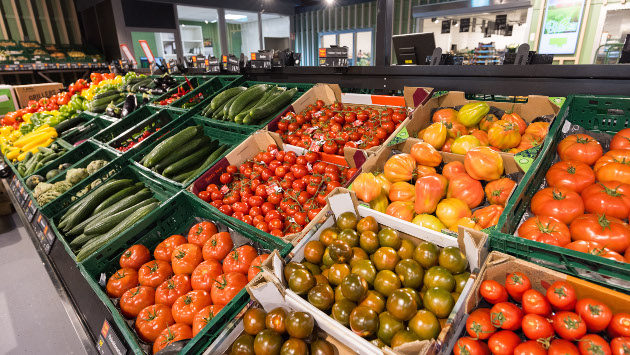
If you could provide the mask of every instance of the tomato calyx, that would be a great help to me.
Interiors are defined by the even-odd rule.
[[[182,250],[179,250],[178,254],[174,256],[178,259],[181,259],[185,257],[186,256],[186,252]]]
[[[599,355],[605,355],[606,353],[601,345],[595,344],[592,340],[588,339],[578,339],[577,342],[588,342],[589,344],[587,348],[587,352],[588,354]]]
[[[497,313],[492,313],[491,323],[497,328],[501,328],[504,322],[508,320],[507,319],[503,313],[501,312]]]
[[[581,321],[579,320],[575,320],[570,317],[566,316],[562,321],[567,329],[572,330],[578,329],[581,323]]]
[[[476,337],[474,337],[471,339],[478,340],[479,340],[479,335],[482,334],[487,334],[494,333],[491,331],[484,331],[482,325],[474,321],[473,321],[470,328],[471,331],[476,334]]]
[[[542,233],[551,234],[556,232],[556,225],[550,228],[551,222],[544,225],[541,221],[537,221],[536,224],[537,229]]]
[[[567,295],[563,287],[559,287],[554,289],[554,293],[560,297],[561,298],[567,297]]]
[[[553,334],[551,337],[545,338],[540,338],[536,340],[538,343],[542,345],[545,350],[548,350],[551,345],[551,342],[554,338]]]
[[[124,258],[128,258],[131,257],[132,254],[130,250],[127,250],[123,255]]]
[[[215,279],[215,282],[219,284],[220,285],[216,287],[221,290],[222,290],[226,288],[227,286],[227,281],[224,276],[222,282]]]
[[[129,297],[129,298],[133,298],[134,297],[140,293],[140,287],[136,287],[134,291],[133,290]]]
[[[460,355],[471,355],[471,353],[466,346],[467,345],[460,345],[458,342],[458,345],[457,345],[460,351]]]
[[[147,312],[148,318],[143,318],[144,321],[149,322],[157,318],[158,314],[157,315],[157,310],[156,308],[153,312],[153,313],[150,311]]]
[[[588,304],[588,308],[591,315],[596,315],[596,316],[601,314],[602,308],[601,310],[601,306],[597,305]]]
[[[604,214],[600,216],[598,214],[598,222],[602,229],[611,229],[610,224],[611,224],[609,219],[606,218],[605,214]]]
[[[114,278],[118,280],[123,278],[126,277],[126,270],[121,270],[117,271],[114,277]]]
[[[552,195],[555,201],[556,200],[562,200],[566,198],[566,195],[565,195],[561,192],[555,189],[552,191]]]
[[[187,305],[191,304],[193,301],[192,297],[191,297],[187,295],[186,295],[183,300],[185,301],[183,302]]]
[[[572,174],[572,175],[576,173],[576,169],[575,166],[571,165],[569,165],[566,171],[567,173]]]
[[[168,332],[165,338],[162,342],[162,344],[166,344],[169,343],[175,339],[176,335],[170,328],[170,327],[167,326],[167,330]]]
[[[203,228],[204,227],[200,226],[197,228],[197,232],[196,230],[195,235],[199,235],[203,232]]]
[[[518,284],[523,285],[523,278],[517,274],[516,273],[512,273],[512,274],[509,280],[510,280],[512,285],[514,285]]]
[[[624,194],[617,191],[621,185],[620,185],[616,188],[612,189],[607,187],[603,184],[600,181],[599,185],[603,188],[605,193],[612,197],[619,197],[624,196]]]
[[[167,287],[170,291],[171,290],[176,288],[176,286],[175,282],[171,279],[170,278],[167,282]]]
[[[151,266],[147,266],[149,269],[150,273],[152,273],[156,272],[159,268],[159,264],[156,262],[154,262]]]
[[[576,143],[584,144],[588,144],[591,140],[591,138],[589,137],[577,137],[576,139]]]
[[[202,320],[206,325],[213,319],[215,315],[214,316],[213,312],[210,312],[207,317],[203,317]]]

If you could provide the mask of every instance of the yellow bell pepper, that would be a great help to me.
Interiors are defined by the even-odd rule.
[[[32,113],[27,113],[22,116],[23,121],[27,123],[31,123],[30,118],[32,115]]]
[[[12,132],[9,138],[11,141],[15,141],[22,137],[22,133],[18,130],[16,130]]]
[[[0,135],[3,136],[9,136],[13,131],[13,127],[11,126],[4,126],[0,128]]]

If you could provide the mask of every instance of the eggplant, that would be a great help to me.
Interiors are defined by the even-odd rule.
[[[145,92],[142,97],[142,101],[140,106],[146,105],[147,104],[150,102],[150,97]]]
[[[116,113],[115,111],[116,107],[113,102],[109,102],[111,103],[106,107],[105,114],[105,115],[116,118]]]
[[[121,114],[120,118],[121,117],[125,117],[130,113],[134,111],[138,105],[137,104],[137,99],[135,95],[136,94],[128,94],[124,102]]]

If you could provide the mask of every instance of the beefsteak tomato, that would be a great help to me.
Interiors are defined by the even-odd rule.
[[[516,124],[503,120],[499,120],[492,125],[488,132],[488,137],[490,145],[491,145],[502,150],[507,149],[513,148],[518,146],[521,140],[521,136],[519,133],[519,128]]]
[[[432,215],[422,213],[424,214],[419,214],[415,216],[411,222],[420,226],[436,231],[441,232],[441,230],[446,228],[442,222],[436,217]]]
[[[473,178],[479,180],[492,181],[500,178],[504,171],[503,161],[501,155],[496,151],[486,146],[481,146],[479,147],[475,147],[468,151],[465,157],[464,164],[467,173]]]
[[[472,213],[472,217],[482,229],[485,229],[494,226],[498,223],[500,216],[503,211],[503,207],[499,205],[491,205],[476,210]]]
[[[223,261],[223,272],[227,274],[234,272],[240,273],[244,275],[247,275],[249,267],[253,261],[258,255],[258,253],[256,249],[250,245],[245,244],[237,248],[229,254]]]
[[[565,247],[569,249],[613,260],[621,262],[627,262],[620,254],[603,247],[601,244],[596,242],[583,240],[578,240],[580,241],[575,241],[568,244]]]
[[[445,177],[440,175],[429,175],[417,179],[415,185],[415,198],[414,209],[417,214],[422,214],[426,213],[430,214],[435,212],[437,205],[442,198],[446,196],[448,183]]]
[[[162,332],[153,344],[153,354],[157,353],[170,344],[177,341],[188,339],[192,339],[192,331],[190,326],[185,324],[177,323],[173,325],[166,328]]]
[[[457,233],[458,233],[458,230],[459,226],[460,226],[476,230],[481,230],[482,228],[477,223],[475,219],[468,217],[464,217],[460,219],[457,222],[449,228],[451,230]]]
[[[610,181],[608,182],[601,182],[591,185],[583,190],[581,194],[584,204],[586,212],[601,215],[605,214],[608,216],[620,219],[627,219],[630,213],[630,185],[618,182]]]
[[[435,123],[442,122],[440,123],[453,122],[457,122],[457,116],[458,112],[455,110],[451,108],[444,108],[446,109],[441,109],[436,111],[433,115],[431,120]]]
[[[470,209],[477,207],[483,201],[484,195],[484,191],[480,182],[472,178],[467,174],[458,174],[449,181],[446,198],[455,198],[464,201]]]
[[[136,319],[134,326],[135,329],[143,341],[151,343],[155,342],[163,330],[175,323],[170,307],[163,304],[156,304],[147,307],[140,311]]]
[[[434,123],[426,128],[421,138],[424,141],[428,143],[436,149],[440,149],[446,141],[448,133],[447,128],[443,123]]]
[[[483,117],[481,121],[479,123],[479,130],[486,132],[488,132],[488,131],[493,124],[499,120],[499,119],[496,115],[492,114],[487,114],[487,115]]]
[[[188,243],[196,245],[200,248],[203,248],[204,244],[215,234],[217,233],[217,228],[215,224],[209,221],[205,221],[196,224],[190,229],[187,237]]]
[[[199,311],[208,306],[212,305],[211,297],[209,292],[202,290],[193,290],[184,295],[179,297],[173,305],[172,310],[174,320],[178,323],[186,324],[192,326],[194,317]]]
[[[571,242],[571,237],[569,227],[555,218],[548,216],[535,216],[526,220],[518,229],[518,236],[526,239],[540,242],[551,245],[564,247]]]
[[[222,261],[229,254],[232,249],[234,245],[229,232],[220,232],[213,235],[204,245],[202,251],[202,255],[204,260],[213,260]]]
[[[224,274],[218,278],[212,288],[211,295],[213,305],[214,304],[223,306],[229,303],[248,283],[247,278],[244,274],[234,272],[230,273]]]
[[[388,181],[392,183],[402,181],[408,181],[412,180],[414,172],[416,168],[417,164],[414,158],[409,154],[405,153],[401,153],[393,156],[385,163],[384,170],[384,174]]]
[[[433,146],[426,142],[418,142],[411,147],[410,153],[417,163],[417,164],[426,166],[435,167],[440,165],[442,161],[442,156]]]
[[[517,126],[519,134],[522,136],[525,132],[527,127],[527,123],[525,121],[519,114],[512,112],[506,112],[500,119],[511,123]]]
[[[375,176],[376,181],[381,185],[382,191],[388,194],[392,184],[387,178],[384,173],[381,173]]]
[[[352,188],[355,192],[358,198],[365,202],[369,203],[374,199],[380,195],[382,188],[374,175],[370,173],[361,173],[355,180],[352,186]]]
[[[580,193],[587,187],[595,183],[595,174],[591,168],[587,164],[577,161],[560,161],[550,167],[545,176],[548,184],[552,187],[563,187],[574,191]]]
[[[388,215],[410,222],[412,221],[414,214],[414,204],[410,202],[396,201],[388,205],[385,212]]]
[[[548,122],[544,122],[540,121],[542,122],[536,122],[530,123],[527,127],[525,131],[525,134],[530,134],[541,139],[542,140],[545,138],[548,133],[549,128],[550,124]]]
[[[112,275],[109,279],[107,283],[106,288],[107,293],[110,297],[119,298],[128,290],[138,285],[138,274],[136,270],[131,268],[122,268]]]
[[[550,187],[539,191],[534,195],[531,201],[531,209],[534,214],[538,216],[551,216],[568,225],[576,218],[584,214],[584,204],[579,194],[566,188],[560,187]]]
[[[630,128],[625,128],[618,132],[614,135],[612,141],[611,139],[610,148],[611,150],[624,149],[630,149]]]
[[[557,149],[558,154],[563,161],[579,161],[591,166],[603,155],[603,150],[599,142],[590,136],[585,134],[574,134],[565,138],[558,144]]]
[[[457,154],[466,154],[471,148],[477,147],[481,145],[480,141],[473,135],[464,135],[457,138],[455,138],[451,146],[451,152]]]
[[[187,243],[179,246],[174,250],[171,258],[171,262],[174,274],[178,274],[191,275],[194,270],[203,260],[202,252],[201,248],[194,244]]]
[[[169,279],[165,281],[156,289],[155,298],[155,304],[164,304],[170,307],[173,305],[178,298],[184,295],[192,290],[190,277],[186,275],[175,275]]]
[[[630,245],[630,227],[624,222],[616,218],[604,215],[586,214],[575,219],[570,226],[570,230],[573,240],[577,240],[594,241],[617,253],[624,253]]]
[[[484,190],[485,190],[486,197],[489,203],[499,205],[505,207],[506,202],[512,191],[517,183],[509,178],[502,178],[497,180],[489,182],[486,186]]]
[[[598,181],[618,181],[626,184],[630,184],[630,150],[626,149],[620,149],[609,151],[596,161],[594,168],[595,174]]]
[[[389,200],[392,202],[401,201],[414,203],[416,196],[414,186],[406,182],[399,182],[393,183],[390,189],[389,196]]]
[[[489,140],[487,132],[481,130],[477,130],[473,132],[472,131],[471,135],[478,139],[480,143],[480,145],[484,146],[488,146],[489,144]]]
[[[471,217],[472,215],[470,209],[467,204],[463,201],[455,198],[446,198],[439,202],[436,209],[435,214],[444,225],[448,228],[457,223],[458,220],[465,217]]]
[[[211,288],[215,281],[217,277],[223,274],[222,266],[220,262],[211,259],[206,261],[201,262],[194,270],[190,278],[191,280],[191,285],[193,290],[204,290],[210,293]]]
[[[463,163],[459,161],[455,161],[448,163],[443,167],[442,172],[443,176],[448,180],[449,180],[454,176],[457,174],[462,173],[466,173],[466,170]]]

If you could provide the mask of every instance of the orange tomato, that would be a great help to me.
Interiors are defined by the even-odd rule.
[[[500,149],[506,149],[513,148],[518,146],[521,140],[521,136],[519,132],[519,128],[517,124],[503,120],[499,120],[492,125],[488,132],[489,144]]]
[[[445,108],[447,109],[443,109],[437,110],[433,115],[432,120],[434,123],[443,122],[441,123],[452,122],[456,122],[457,120],[457,116],[458,112],[456,110],[449,108]]]
[[[352,186],[352,188],[355,192],[358,198],[365,202],[369,202],[380,195],[382,188],[378,181],[376,179],[374,175],[370,173],[361,173],[355,180]]]
[[[443,176],[447,178],[447,180],[449,180],[454,176],[457,174],[462,173],[466,173],[466,170],[463,163],[459,161],[454,161],[444,165],[442,172]]]
[[[479,209],[472,213],[472,218],[477,221],[477,224],[483,229],[495,226],[498,222],[502,212],[503,212],[503,207],[498,205],[491,205],[486,207]]]
[[[471,133],[472,135],[473,136],[479,140],[480,144],[480,145],[487,146],[489,145],[489,140],[487,132],[486,132],[482,130],[478,130]]]
[[[522,135],[525,133],[527,127],[527,123],[521,118],[521,116],[516,113],[510,112],[512,113],[505,113],[502,117],[501,119],[514,124],[518,127],[519,134]]]
[[[451,153],[451,147],[454,140],[453,138],[448,138],[440,150],[440,151],[448,153]]]
[[[610,150],[596,161],[594,168],[595,174],[598,181],[618,181],[626,184],[630,184],[630,150],[626,149],[617,149],[615,150]]]
[[[417,164],[426,166],[433,167],[440,165],[442,161],[442,156],[433,146],[426,142],[418,142],[412,146],[410,153],[415,160],[416,160]]]
[[[490,182],[486,185],[485,190],[486,197],[491,204],[496,204],[505,207],[506,202],[512,191],[516,185],[516,182],[508,178],[502,178],[497,180]]]
[[[456,198],[465,202],[470,209],[472,209],[480,205],[484,197],[484,191],[480,182],[472,178],[467,174],[459,174],[451,178],[448,185],[446,198]]]
[[[573,191],[562,187],[550,187],[539,191],[535,194],[531,200],[531,209],[534,214],[540,216],[550,216],[555,218],[568,225],[576,218],[584,214],[584,204],[580,195]]]
[[[539,138],[542,140],[543,139],[547,136],[550,124],[547,122],[534,122],[529,124],[525,130],[525,134],[530,134]]]
[[[416,177],[417,178],[436,174],[436,170],[435,168],[426,166],[418,165],[414,173]]]
[[[449,228],[451,230],[457,233],[458,233],[458,228],[461,224],[461,226],[476,230],[480,230],[484,228],[482,228],[477,224],[475,219],[468,217],[464,217],[460,219],[457,222]]]
[[[459,220],[464,217],[471,217],[472,214],[468,206],[465,202],[455,198],[446,198],[439,202],[437,206],[435,214],[444,225],[449,228],[453,225]]]
[[[381,173],[377,175],[376,174],[375,178],[377,182],[378,182],[382,189],[382,191],[388,194],[391,186],[392,184],[386,177],[384,174],[385,173]]]
[[[500,178],[504,171],[504,167],[502,157],[497,151],[485,146],[479,146],[481,147],[476,147],[469,150],[465,157],[464,165],[467,173],[473,178],[479,180],[492,181]]]
[[[457,154],[466,154],[471,148],[477,147],[481,145],[480,141],[473,135],[465,135],[459,137],[454,140],[451,146],[451,152]]]
[[[553,217],[545,216],[535,216],[528,219],[519,226],[518,231],[518,236],[530,240],[541,242],[550,245],[554,245],[563,247],[571,242],[571,237],[569,227],[565,224]]]
[[[545,176],[548,184],[552,187],[564,187],[574,191],[580,193],[587,187],[595,183],[595,175],[592,169],[587,164],[576,161],[560,161],[550,167]]]
[[[410,202],[414,202],[416,197],[415,190],[414,186],[406,182],[397,182],[392,184],[390,191],[388,196],[390,201],[394,202],[397,201]]]
[[[611,150],[622,149],[630,149],[630,128],[625,128],[615,134],[610,144],[610,148]]]
[[[480,121],[479,126],[479,130],[487,132],[493,124],[499,120],[496,115],[492,114],[488,114]]]
[[[448,138],[452,138],[455,139],[457,138],[468,134],[468,129],[463,125],[459,123],[455,122],[446,122],[448,123],[444,123],[447,129],[447,134]]]
[[[446,195],[448,182],[444,176],[438,175],[429,175],[417,179],[415,185],[415,199],[414,208],[415,212],[419,214],[435,212],[437,205],[442,198]]]
[[[384,167],[384,172],[386,179],[393,183],[400,181],[410,181],[413,177],[414,172],[417,164],[414,158],[409,154],[405,153],[401,153],[389,158]]]
[[[422,138],[423,140],[433,146],[434,148],[439,149],[443,146],[446,141],[447,137],[447,130],[446,126],[442,123],[434,123],[425,129]]]
[[[388,215],[410,222],[412,221],[414,214],[413,203],[400,201],[397,201],[390,203],[385,212]]]
[[[412,223],[416,224],[420,226],[440,232],[441,230],[446,228],[440,220],[436,217],[432,215],[428,214],[418,214],[413,218]]]
[[[563,161],[579,161],[591,166],[603,155],[603,150],[599,142],[590,136],[585,134],[574,134],[565,138],[558,144],[557,149],[558,154]]]

